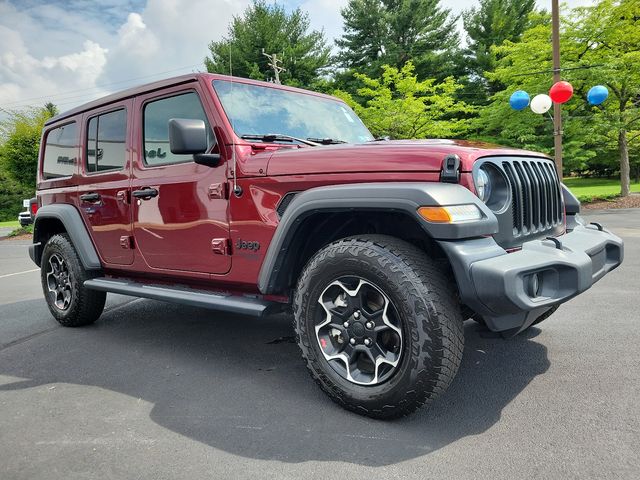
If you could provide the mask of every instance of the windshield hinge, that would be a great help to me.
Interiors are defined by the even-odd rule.
[[[220,183],[215,183],[210,185],[208,189],[208,195],[209,199],[228,199],[228,186],[226,182],[222,182]]]

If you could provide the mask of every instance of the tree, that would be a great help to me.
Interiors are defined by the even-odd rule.
[[[629,145],[634,144],[640,145],[640,3],[636,0],[602,0],[594,6],[575,9],[567,34],[573,44],[568,54],[575,63],[584,67],[593,67],[575,71],[573,77],[584,85],[605,84],[612,94],[602,107],[598,108],[585,106],[585,110],[590,113],[593,119],[591,132],[599,135],[606,142],[617,144],[622,197],[630,194],[630,168]]]
[[[44,106],[44,110],[48,113],[50,117],[52,117],[56,116],[59,112],[59,111],[56,105],[51,102],[47,102]]]
[[[375,136],[389,136],[393,138],[449,138],[456,137],[467,131],[470,122],[464,117],[473,112],[473,108],[455,98],[455,92],[461,87],[451,76],[440,82],[430,79],[418,81],[413,64],[409,62],[400,69],[390,66],[382,66],[383,72],[380,78],[371,78],[363,74],[355,74],[356,78],[364,85],[356,91],[358,95],[365,99],[364,106],[357,103],[349,93],[338,91],[333,93],[345,100],[356,112]]]
[[[350,0],[347,6],[341,10],[344,21],[344,35],[335,42],[340,49],[337,59],[340,65],[374,77],[380,75],[382,65],[389,65],[401,70],[408,60],[414,64],[418,78],[443,78],[455,72],[461,62],[457,61],[459,39],[456,28],[457,17],[452,17],[449,10],[440,7],[440,0]]]
[[[468,39],[468,43],[465,52],[468,69],[473,81],[482,81],[484,72],[493,70],[495,63],[494,55],[491,51],[491,46],[500,46],[505,41],[518,42],[528,25],[529,17],[535,6],[535,0],[480,0],[480,6],[466,10],[463,14],[463,20]],[[499,88],[495,86],[487,93],[495,93]]]
[[[22,204],[22,200],[33,196],[35,188],[26,188],[20,185],[5,172],[0,169],[0,221],[16,220],[19,212],[23,209]]]
[[[529,20],[533,26],[524,32],[519,42],[506,40],[499,46],[492,47],[491,52],[496,62],[492,71],[486,71],[484,74],[488,81],[498,85],[509,85],[491,95],[489,104],[480,110],[480,115],[476,122],[479,138],[511,146],[539,151],[549,154],[553,154],[553,125],[549,114],[541,115],[534,114],[531,110],[515,111],[509,105],[509,97],[515,90],[525,90],[532,96],[542,93],[547,93],[552,84],[552,62],[550,17],[548,13],[540,12],[532,12]],[[565,120],[564,131],[564,172],[585,169],[588,162],[596,153],[590,141],[589,130],[584,123],[584,117],[571,118],[572,114],[580,104],[580,100],[576,99],[562,106]],[[562,50],[570,48],[569,40],[563,36]]]
[[[269,59],[262,53],[277,54],[285,69],[280,75],[281,83],[298,86],[310,86],[319,77],[321,70],[329,65],[330,51],[322,31],[309,31],[309,16],[299,8],[288,14],[284,7],[276,4],[270,5],[263,0],[254,0],[253,4],[248,7],[242,16],[234,18],[229,27],[228,36],[219,42],[211,42],[209,46],[210,56],[205,58],[204,62],[208,72],[234,75],[261,80],[271,80],[274,76],[273,68],[269,66]]]
[[[39,147],[42,130],[45,123],[57,109],[52,105],[44,108],[40,108],[19,112],[4,112],[10,115],[8,119],[0,123],[0,171],[3,171],[23,188],[35,190]]]

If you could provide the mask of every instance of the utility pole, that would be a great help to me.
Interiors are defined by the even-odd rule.
[[[276,53],[270,54],[265,53],[263,48],[262,54],[267,57],[270,63],[268,65],[273,69],[274,73],[274,79],[276,84],[281,84],[279,76],[280,72],[287,70],[278,63],[283,61],[278,59]]]
[[[552,39],[553,61],[553,82],[555,83],[561,80],[560,53],[560,33],[559,0],[552,0]],[[554,140],[554,156],[558,175],[562,181],[563,170],[562,151],[562,135],[563,137],[562,123],[561,104],[554,102],[553,106]]]

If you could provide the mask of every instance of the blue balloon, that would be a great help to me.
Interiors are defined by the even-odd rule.
[[[515,110],[520,111],[524,109],[528,106],[530,102],[530,98],[528,93],[522,90],[518,90],[513,93],[510,98],[509,102],[511,107]]]
[[[589,104],[594,105],[599,105],[603,103],[607,99],[609,94],[608,89],[602,85],[598,85],[593,87],[588,91],[587,98]]]

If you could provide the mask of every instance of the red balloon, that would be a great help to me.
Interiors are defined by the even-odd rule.
[[[568,82],[564,81],[559,81],[552,86],[549,91],[549,95],[553,101],[553,102],[562,104],[568,101],[572,97],[573,93],[573,89],[572,85]]]

